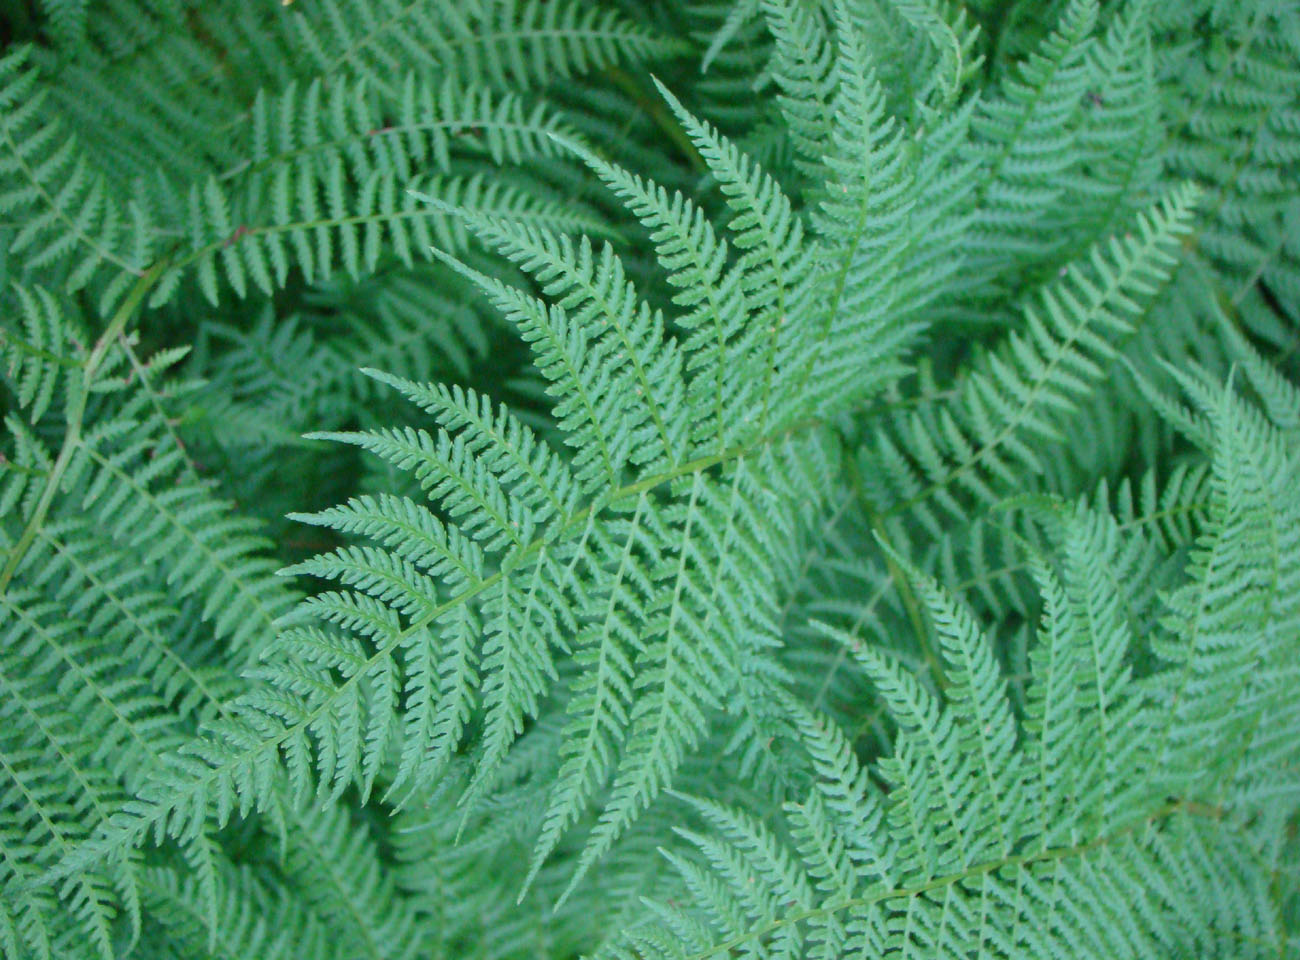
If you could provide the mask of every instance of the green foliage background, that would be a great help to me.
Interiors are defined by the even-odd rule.
[[[7,958],[1297,957],[1300,943],[1300,5],[1293,0],[664,0],[40,0],[6,0],[0,66],[0,301],[4,431],[0,476],[0,954]]]

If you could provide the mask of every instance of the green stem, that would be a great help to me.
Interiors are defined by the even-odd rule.
[[[108,325],[81,366],[82,383],[80,391],[70,402],[64,439],[58,455],[46,478],[46,484],[29,519],[0,572],[0,594],[6,592],[19,566],[35,539],[57,492],[60,482],[81,442],[84,413],[95,374],[140,304],[166,269],[167,261],[159,261],[139,278],[110,320]]]

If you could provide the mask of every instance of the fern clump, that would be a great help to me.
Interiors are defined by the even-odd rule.
[[[14,16],[0,59],[0,369],[0,957],[24,958],[807,957],[1286,957],[1300,952],[1300,493],[1300,370],[1300,15],[1286,2],[811,0],[461,0],[237,4],[121,0],[107,5],[46,1]]]

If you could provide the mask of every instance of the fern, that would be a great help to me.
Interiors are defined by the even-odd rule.
[[[955,413],[945,404],[911,413],[905,442],[882,436],[877,461],[888,465],[905,461],[904,449],[914,451],[920,470],[899,466],[886,473],[903,475],[894,481],[905,493],[880,497],[888,511],[917,510],[932,529],[940,522],[926,504],[933,497],[947,513],[961,511],[949,488],[961,485],[986,502],[997,498],[988,478],[1014,483],[1044,469],[1030,443],[1061,439],[1050,418],[1069,411],[1104,371],[1102,364],[1115,354],[1106,337],[1131,333],[1130,317],[1141,312],[1140,297],[1148,297],[1167,276],[1172,263],[1168,252],[1187,231],[1187,221],[1195,194],[1184,189],[1137,222],[1138,233],[1091,250],[1086,268],[1068,267],[1064,277],[1043,292],[1041,308],[1026,308],[1026,335],[1012,334],[1001,353],[995,353],[955,391]]]
[[[47,110],[48,95],[38,87],[38,72],[29,65],[25,50],[8,53],[0,63],[0,108],[3,112],[4,159],[0,172],[4,185],[0,200],[0,210],[22,226],[9,245],[17,252],[28,250],[26,261],[33,269],[71,261],[66,284],[74,290],[84,286],[101,263],[135,276],[144,272],[152,254],[152,227],[139,203],[121,204],[102,175],[98,175],[81,153],[76,140]]]
[[[1219,950],[1263,956],[1288,949],[1292,936],[1276,920],[1253,864],[1286,828],[1266,815],[1278,790],[1295,790],[1294,772],[1269,764],[1247,775],[1233,752],[1227,776],[1204,769],[1201,753],[1177,774],[1178,743],[1195,754],[1204,749],[1207,722],[1239,744],[1241,732],[1267,726],[1266,740],[1296,733],[1294,712],[1269,700],[1287,688],[1290,633],[1259,632],[1259,615],[1282,625],[1290,613],[1263,609],[1276,581],[1241,579],[1256,554],[1235,488],[1261,468],[1284,469],[1276,433],[1228,394],[1208,413],[1226,419],[1214,457],[1215,494],[1205,548],[1227,562],[1193,561],[1185,591],[1156,646],[1168,662],[1147,681],[1139,682],[1123,664],[1139,641],[1125,625],[1111,565],[1123,538],[1113,521],[1086,509],[1061,507],[1061,571],[1046,556],[1034,561],[1045,610],[1032,652],[1029,692],[1018,724],[989,638],[964,609],[931,580],[921,579],[918,590],[944,661],[942,700],[891,659],[842,634],[897,725],[893,751],[879,760],[878,781],[860,766],[840,728],[798,704],[792,706],[807,767],[808,784],[786,804],[779,833],[740,811],[697,798],[689,803],[709,832],[679,831],[698,851],[699,860],[673,857],[705,921],[670,908],[655,922],[629,933],[617,955],[711,956],[761,946],[773,956],[836,956],[866,950],[998,955],[1079,949],[1095,955],[1141,955],[1158,950]],[[1206,643],[1190,606],[1224,575],[1237,585],[1214,642]],[[1212,909],[1191,906],[1209,883],[1219,890]],[[1274,513],[1280,539],[1295,535],[1284,508]],[[1197,703],[1210,712],[1196,720]]]
[[[1296,498],[1298,257],[1295,168],[1300,21],[1288,3],[881,0],[464,0],[260,4],[62,0],[13,8],[0,61],[0,957],[23,958],[799,957],[1288,956],[1299,950]]]
[[[320,10],[303,14],[296,22],[319,69],[332,73],[345,64],[356,74],[388,83],[412,64],[433,75],[477,77],[493,84],[523,87],[591,71],[627,57],[646,58],[672,49],[672,44],[620,16],[615,9],[602,10],[573,2],[546,3],[535,0],[504,4],[479,0],[456,8],[440,6],[425,8],[392,0],[375,6],[335,0]]]

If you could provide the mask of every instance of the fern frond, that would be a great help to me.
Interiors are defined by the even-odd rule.
[[[1300,759],[1296,336],[1300,217],[1294,194],[1300,18],[1286,0],[966,0],[322,0],[274,6],[144,0],[16,4],[0,69],[0,417],[0,949],[4,957],[167,960],[220,957],[795,958],[1284,957],[1300,949]]]
[[[349,0],[331,0],[321,6],[293,13],[299,36],[320,71],[329,74],[340,72],[371,80],[383,87],[395,87],[402,72],[414,63],[427,77],[475,76],[497,86],[528,87],[595,71],[620,62],[651,59],[672,53],[677,46],[612,10],[604,10],[572,0],[557,2],[534,0],[506,3],[475,0],[455,8],[438,5],[425,6],[388,0],[377,5]]]
[[[834,134],[832,102],[835,84],[833,73],[834,48],[820,12],[815,13],[804,5],[783,0],[767,0],[759,5],[766,18],[775,43],[772,71],[773,78],[782,91],[780,104],[787,123],[793,147],[804,163],[814,167],[822,161],[825,145]]]
[[[50,31],[60,45],[74,46],[84,37],[87,24],[87,0],[42,0],[41,5],[50,23]]]
[[[355,829],[345,808],[288,809],[285,815],[293,833],[284,870],[304,902],[311,904],[330,930],[343,934],[333,948],[340,956],[354,956],[380,960],[400,960],[418,955],[425,937],[407,903],[397,895],[391,875],[377,857],[378,851],[367,831]]]
[[[735,268],[753,314],[750,321],[765,346],[751,362],[755,367],[744,375],[760,378],[761,414],[752,429],[761,432],[770,426],[773,413],[795,404],[792,387],[796,383],[800,360],[805,356],[815,332],[804,315],[811,312],[816,264],[812,244],[805,242],[802,222],[794,216],[791,203],[775,181],[714,128],[690,114],[661,83],[660,91],[696,145],[734,214],[727,227],[735,234],[734,244],[741,253]]]
[[[268,582],[269,564],[256,554],[263,542],[198,480],[169,424],[166,406],[175,398],[157,393],[150,379],[177,358],[163,353],[141,363],[126,339],[107,353],[89,385],[82,360],[68,378],[66,408],[75,411],[90,388],[107,414],[93,429],[67,433],[60,476],[49,473],[55,460],[46,453],[42,481],[54,488],[39,518],[37,501],[28,500],[15,519],[30,525],[29,541],[6,536],[7,583],[0,593],[0,614],[8,639],[0,670],[10,706],[24,717],[23,727],[4,744],[7,802],[28,835],[42,841],[10,852],[26,861],[12,868],[14,879],[50,868],[50,859],[84,839],[86,825],[110,820],[142,779],[148,780],[184,739],[186,722],[218,719],[232,694],[231,677],[211,664],[212,649],[195,649],[183,638],[197,623],[244,655],[252,652],[291,597]],[[123,852],[98,869],[54,885],[71,923],[102,957],[115,956],[118,940],[141,936],[141,877],[138,852]],[[211,840],[201,831],[187,841],[182,851],[213,904]],[[23,917],[19,929],[29,942],[61,939],[38,914]],[[32,915],[42,904],[15,889],[5,893]]]
[[[1300,276],[1293,232],[1287,225],[1294,192],[1289,187],[1287,168],[1300,145],[1297,125],[1295,15],[1285,4],[1247,4],[1233,9],[1214,7],[1215,34],[1190,34],[1182,45],[1165,44],[1157,52],[1157,69],[1173,82],[1167,92],[1168,109],[1177,117],[1164,158],[1166,168],[1174,175],[1204,183],[1208,187],[1207,223],[1198,237],[1199,246],[1234,296],[1260,278],[1294,298]],[[1175,12],[1159,8],[1157,24],[1168,29],[1182,26]],[[1177,72],[1190,58],[1201,61],[1195,70]]]
[[[38,71],[29,64],[30,48],[20,47],[0,60],[0,194],[0,213],[16,218],[22,226],[11,242],[11,249],[23,252],[30,267],[60,268],[62,284],[72,292],[86,286],[103,265],[136,277],[144,273],[152,259],[152,228],[143,208],[136,202],[123,202],[107,179],[94,168],[83,148],[48,109],[48,92],[42,88]]]
[[[357,776],[366,784],[392,747],[385,733],[396,720],[394,655],[423,657],[435,630],[464,629],[462,650],[444,661],[450,673],[431,680],[427,667],[412,671],[415,692],[408,732],[454,738],[468,711],[467,695],[475,685],[481,689],[486,721],[477,783],[483,784],[519,731],[519,719],[536,709],[527,704],[550,685],[548,659],[571,624],[547,612],[568,610],[574,569],[604,579],[614,575],[621,544],[591,538],[594,516],[669,483],[689,485],[676,505],[662,505],[645,564],[655,591],[646,597],[650,634],[639,643],[634,690],[643,690],[628,714],[627,746],[614,777],[613,796],[588,848],[587,867],[597,859],[660,790],[690,743],[698,742],[707,704],[720,702],[707,691],[743,661],[742,650],[762,650],[752,631],[770,629],[771,592],[781,580],[769,571],[789,549],[792,519],[771,512],[785,498],[765,493],[767,484],[800,474],[794,464],[808,460],[808,445],[785,440],[770,454],[757,450],[720,483],[704,473],[721,460],[710,456],[605,494],[600,501],[556,521],[523,545],[501,540],[496,572],[445,585],[378,552],[349,550],[321,558],[311,567],[365,590],[326,594],[309,602],[303,612],[335,624],[331,629],[304,628],[287,634],[282,658],[260,672],[273,684],[242,699],[234,719],[213,723],[210,737],[145,789],[106,830],[60,868],[72,872],[153,830],[186,838],[199,828],[211,801],[217,820],[264,803],[278,756],[284,758],[295,792],[312,782],[311,770],[337,793]],[[438,448],[400,434],[378,434],[372,442],[423,462],[438,461]],[[390,503],[365,527],[383,537],[411,509]],[[375,506],[357,502],[342,519],[345,525]],[[428,741],[405,752],[408,763],[429,751]],[[482,681],[468,673],[481,657]],[[736,596],[724,584],[750,585]]]
[[[174,597],[203,596],[202,618],[210,620],[215,636],[252,656],[267,642],[277,620],[292,601],[291,596],[267,577],[274,565],[260,553],[266,542],[258,536],[256,524],[229,514],[226,505],[211,496],[209,486],[191,474],[184,453],[171,438],[161,439],[149,429],[121,444],[117,437],[129,419],[112,430],[96,431],[83,438],[75,450],[69,479],[75,483],[84,477],[85,489],[78,506],[96,520],[100,537],[135,543],[142,563],[165,565],[165,582]],[[149,426],[160,430],[159,416],[155,413]]]
[[[669,273],[667,280],[676,290],[672,301],[689,312],[676,318],[676,323],[689,333],[681,348],[691,377],[688,398],[698,423],[696,442],[705,443],[711,438],[721,450],[734,441],[754,386],[747,378],[727,375],[733,353],[746,351],[744,332],[751,310],[738,270],[728,269],[729,249],[725,239],[719,238],[702,210],[678,192],[670,196],[665,189],[605,161],[576,144],[569,144],[615,193],[650,232],[659,261]]]
[[[1090,86],[1096,83],[1092,35],[1099,11],[1095,0],[1076,0],[1068,4],[1056,29],[1024,63],[1020,78],[1006,78],[1003,98],[984,100],[971,120],[974,139],[968,150],[977,164],[974,197],[975,219],[969,240],[963,297],[993,296],[1001,292],[998,282],[1010,266],[1052,252],[1064,239],[1043,221],[1044,213],[1058,203],[1085,158],[1076,145]]]
[[[602,359],[602,390],[640,399],[635,406],[627,402],[619,412],[628,445],[635,451],[630,462],[652,469],[671,469],[688,456],[683,421],[682,359],[674,341],[665,339],[662,317],[650,309],[627,279],[624,267],[608,244],[597,253],[585,238],[577,245],[542,228],[519,228],[503,220],[472,217],[467,221],[479,237],[537,280],[549,301],[582,333],[589,352]]]
[[[325,85],[318,80],[300,91],[295,85],[272,99],[261,95],[252,107],[247,159],[240,165],[189,190],[187,228],[192,249],[182,262],[195,264],[204,293],[215,302],[218,267],[241,296],[249,279],[266,294],[284,284],[291,262],[309,278],[327,277],[337,262],[351,275],[373,271],[381,253],[391,249],[409,266],[413,251],[422,253],[437,239],[445,245],[453,240],[409,191],[422,189],[447,202],[499,211],[516,217],[547,216],[547,205],[534,206],[526,192],[486,182],[481,176],[452,174],[453,155],[484,155],[496,164],[543,158],[556,152],[551,135],[563,129],[541,104],[527,109],[517,96],[461,86],[450,80],[436,85],[408,74],[391,105],[364,83]],[[582,221],[552,205],[549,211],[569,227]]]
[[[1041,562],[1037,572],[1047,606],[1031,660],[1031,692],[1021,734],[986,635],[931,581],[919,584],[947,659],[942,701],[899,665],[865,647],[855,649],[899,725],[892,753],[876,765],[889,786],[883,791],[860,770],[845,741],[815,715],[795,707],[814,774],[813,800],[787,804],[781,825],[760,827],[751,815],[705,803],[699,805],[713,829],[683,832],[707,866],[675,854],[671,858],[695,896],[694,908],[660,907],[660,921],[624,935],[627,955],[707,957],[760,948],[773,957],[830,957],[858,951],[910,951],[917,956],[1005,956],[1066,950],[1081,956],[1139,955],[1166,946],[1234,942],[1241,951],[1240,929],[1251,929],[1249,955],[1264,957],[1281,935],[1266,906],[1269,895],[1252,877],[1250,848],[1280,825],[1250,827],[1247,811],[1267,802],[1259,792],[1226,789],[1213,799],[1170,798],[1171,774],[1155,757],[1170,724],[1195,738],[1201,725],[1187,713],[1187,723],[1151,709],[1150,692],[1173,680],[1186,695],[1181,664],[1163,671],[1155,688],[1136,682],[1125,666],[1135,647],[1117,611],[1113,558],[1123,546],[1116,524],[1084,509],[1071,508],[1065,519],[1067,550],[1061,579]],[[1233,723],[1251,724],[1256,701],[1206,690]],[[1260,674],[1254,660],[1219,659],[1219,679],[1250,683]],[[1193,906],[1207,883],[1223,885],[1218,908],[1205,914]],[[891,830],[861,829],[887,808]],[[1243,607],[1228,593],[1213,602],[1228,614]],[[1182,619],[1174,628],[1184,640],[1195,636],[1196,624]],[[1222,542],[1245,548],[1239,525]],[[1224,462],[1220,474],[1242,473],[1241,461]],[[1294,717],[1283,711],[1276,729],[1293,728]],[[856,848],[853,840],[866,839],[884,851]],[[1295,645],[1288,640],[1270,647],[1276,656]],[[1241,803],[1240,821],[1227,811]],[[1264,686],[1282,679],[1265,673]]]
[[[1162,690],[1162,701],[1171,712],[1165,729],[1163,763],[1169,766],[1178,788],[1217,799],[1236,796],[1250,801],[1274,791],[1296,790],[1286,766],[1271,768],[1286,753],[1282,743],[1296,723],[1295,709],[1285,691],[1291,687],[1294,667],[1287,638],[1294,637],[1297,612],[1291,589],[1297,578],[1295,544],[1297,533],[1296,499],[1290,480],[1294,453],[1265,418],[1225,389],[1205,407],[1215,438],[1210,522],[1193,558],[1193,582],[1173,597],[1168,625],[1175,635],[1163,639],[1158,651],[1175,665]],[[1249,754],[1236,749],[1222,753],[1221,768],[1206,765],[1200,752],[1215,743],[1261,744]]]
[[[802,375],[807,387],[828,397],[851,398],[858,402],[901,374],[898,359],[919,331],[918,313],[960,263],[959,239],[967,226],[962,212],[967,203],[969,171],[954,155],[955,136],[963,133],[969,114],[961,109],[932,133],[912,132],[887,113],[884,92],[871,61],[867,36],[858,31],[846,9],[836,13],[834,92],[828,103],[830,132],[816,177],[821,181],[813,224],[823,246],[824,315],[816,361],[805,363]]]
[[[240,957],[291,958],[306,950],[314,956],[330,958],[346,956],[347,943],[334,938],[318,916],[302,905],[286,888],[264,882],[249,865],[239,866],[227,862],[221,865],[215,931],[209,928],[207,895],[194,877],[166,868],[152,868],[146,878],[145,897],[168,945],[180,955],[210,957],[214,960],[235,960]]]
[[[881,501],[890,512],[912,511],[932,529],[939,529],[938,510],[950,515],[960,510],[954,488],[964,488],[978,500],[989,504],[998,498],[995,491],[1015,477],[1041,472],[1042,464],[1033,443],[1050,442],[1060,438],[1057,418],[1070,412],[1104,374],[1103,363],[1115,356],[1112,338],[1129,334],[1143,307],[1170,274],[1177,242],[1188,233],[1197,191],[1184,186],[1138,220],[1137,232],[1094,247],[1085,265],[1068,267],[1066,275],[1043,291],[1040,304],[1027,307],[1028,334],[1013,333],[1003,349],[988,356],[986,366],[957,386],[955,403],[912,414],[900,440],[882,433],[875,453],[894,491]]]
[[[69,341],[85,336],[74,328],[69,331],[69,321],[55,297],[42,287],[15,286],[15,290],[22,316],[22,331],[0,333],[0,344],[6,356],[6,377],[12,381],[19,407],[27,409],[30,422],[35,425],[49,408],[60,382],[77,363],[68,353],[73,347]]]
[[[1072,259],[1070,253],[1110,233],[1153,199],[1152,192],[1159,173],[1158,144],[1159,122],[1150,29],[1152,4],[1138,0],[1117,11],[1090,52],[1095,64],[1090,69],[1094,87],[1085,92],[1085,115],[1080,124],[1074,149],[1084,154],[1065,181],[1059,228],[1080,239],[1072,240],[1062,259]]]
[[[979,27],[967,26],[967,12],[963,7],[924,0],[890,0],[882,3],[841,3],[834,17],[842,24],[851,24],[857,35],[870,39],[871,65],[889,92],[890,112],[901,118],[919,122],[937,108],[950,106],[973,71],[979,67],[979,58],[974,54]]]
[[[31,597],[6,595],[3,612],[6,652],[0,664],[0,684],[4,688],[6,731],[0,746],[0,767],[5,775],[0,791],[18,833],[7,844],[6,899],[23,907],[24,938],[38,943],[50,940],[49,901],[24,892],[51,856],[64,854],[83,838],[85,822],[105,819],[123,796],[111,773],[103,768],[78,731],[89,728],[106,735],[116,762],[131,770],[153,745],[139,714],[154,712],[136,685],[101,676],[112,664],[96,657],[90,644],[70,635],[75,625],[54,619],[52,607],[30,604]],[[75,926],[92,945],[98,957],[111,958],[118,901],[108,871],[97,871],[66,880],[54,888]],[[114,863],[110,872],[123,890],[131,890],[137,865],[128,859]],[[70,683],[57,684],[58,667],[67,668]],[[60,695],[76,692],[78,701],[63,706]],[[78,710],[88,710],[91,717],[73,719]],[[20,836],[26,838],[20,847],[11,844]]]

